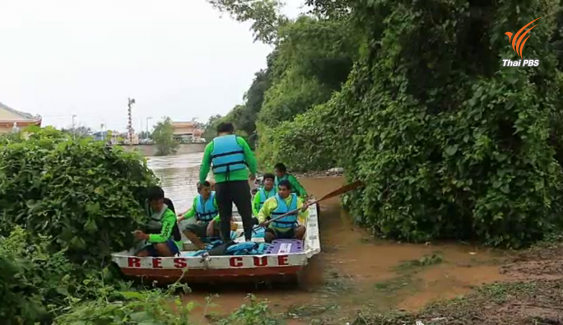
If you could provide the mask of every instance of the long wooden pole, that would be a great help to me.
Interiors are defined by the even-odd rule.
[[[350,191],[358,188],[362,186],[364,184],[360,181],[356,181],[356,182],[343,186],[327,194],[319,199],[312,202],[306,204],[309,206],[328,199],[331,198],[338,196]],[[268,221],[268,223],[270,223],[277,220],[282,218],[288,215],[294,214],[299,212],[300,209],[295,209]],[[260,228],[260,226],[259,226],[255,228],[255,230]]]

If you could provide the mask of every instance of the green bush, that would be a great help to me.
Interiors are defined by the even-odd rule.
[[[176,297],[174,308],[170,303],[174,292],[178,285],[165,290],[158,289],[133,291],[130,284],[114,278],[111,272],[107,269],[82,268],[66,259],[64,251],[50,253],[51,239],[43,236],[32,236],[17,226],[8,238],[0,237],[0,293],[3,298],[0,308],[0,316],[4,324],[29,324],[42,323],[71,324],[83,322],[90,324],[121,324],[125,321],[134,324],[150,321],[160,324],[184,324],[193,306],[191,303],[185,305]]]
[[[229,316],[219,321],[217,325],[276,325],[281,324],[280,319],[273,315],[266,301],[258,301],[254,295],[250,294],[246,298],[249,304],[244,304]]]
[[[563,126],[560,116],[561,79],[549,41],[559,3],[553,0],[533,3],[522,1],[476,4],[465,1],[412,2],[407,0],[354,2],[354,18],[370,38],[365,56],[356,65],[345,87],[329,104],[338,130],[337,149],[349,178],[366,181],[366,189],[347,196],[346,203],[358,220],[386,235],[406,240],[423,241],[433,238],[453,238],[478,239],[487,244],[518,248],[539,239],[549,230],[559,226],[562,209],[562,167],[555,157],[561,157],[562,138],[555,135]],[[518,29],[540,16],[537,27],[533,30],[524,50],[525,58],[540,59],[540,67],[502,67],[502,59],[518,59],[504,33]]]
[[[267,126],[259,125],[260,136],[259,153],[258,157],[260,165],[266,170],[273,170],[274,163],[284,162],[291,171],[299,171],[324,170],[335,166],[337,158],[334,148],[331,144],[334,143],[334,132],[333,125],[326,122],[331,117],[327,114],[330,112],[325,105],[318,105],[306,113],[298,115],[293,121],[287,121],[274,128],[268,128]]]
[[[136,153],[127,153],[122,150],[88,138],[72,141],[70,137],[52,128],[45,129],[31,129],[28,139],[3,138],[0,142],[0,214],[0,234],[8,234],[15,225],[22,225],[30,234],[50,236],[54,239],[52,250],[56,251],[64,249],[72,260],[80,262],[91,261],[98,264],[113,251],[117,251],[131,247],[133,240],[131,233],[144,221],[143,200],[143,188],[156,183],[154,175]]]
[[[130,325],[143,324],[182,325],[192,324],[190,314],[194,307],[194,303],[184,303],[179,296],[174,297],[174,292],[179,288],[186,290],[186,285],[175,284],[166,289],[162,289],[156,288],[152,290],[132,291],[131,290],[105,293],[100,291],[96,299],[85,301],[79,301],[70,305],[69,312],[60,316],[55,320],[55,324],[116,324],[132,324]],[[119,295],[119,299],[115,298]]]
[[[30,324],[49,321],[65,304],[70,292],[74,291],[80,284],[73,275],[77,269],[75,265],[69,262],[62,251],[53,254],[49,253],[50,239],[42,236],[33,238],[20,227],[16,227],[9,237],[0,237],[0,294],[3,300],[0,306],[0,317],[4,324]]]

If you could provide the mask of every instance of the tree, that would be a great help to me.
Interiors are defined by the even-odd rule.
[[[563,22],[558,0],[534,2],[519,0],[504,2],[377,0],[309,0],[315,15],[277,24],[277,29],[253,27],[261,35],[272,35],[276,47],[268,63],[269,83],[258,112],[258,131],[268,139],[260,142],[260,152],[277,159],[291,159],[291,165],[324,167],[324,163],[306,161],[332,155],[326,162],[336,160],[346,169],[349,180],[363,180],[366,188],[346,196],[345,203],[359,222],[387,236],[412,241],[424,241],[436,238],[478,239],[489,245],[519,247],[540,239],[547,232],[561,227],[560,216],[563,211],[563,119],[561,105],[563,75],[559,69],[556,54],[561,56],[563,33],[555,28]],[[541,60],[540,66],[530,69],[502,67],[502,59],[518,60],[505,33],[514,32],[538,17],[543,17],[526,40],[525,56]],[[216,0],[240,21],[255,20],[250,4],[268,1]],[[249,107],[238,106],[227,116],[245,123]],[[302,156],[301,151],[316,151]],[[311,130],[316,126],[324,131]]]
[[[561,137],[553,136],[563,125],[560,117],[561,73],[557,68],[557,61],[549,43],[555,24],[557,1],[550,0],[529,5],[524,1],[498,2],[443,1],[425,2],[384,0],[380,1],[354,1],[353,17],[365,39],[364,50],[343,90],[334,96],[327,107],[330,113],[324,122],[334,124],[337,131],[332,142],[349,179],[365,181],[365,189],[347,196],[347,205],[360,222],[387,236],[413,241],[424,241],[434,238],[478,239],[487,244],[518,248],[542,238],[545,233],[561,226],[563,175],[561,164],[554,158],[561,152]],[[532,32],[526,44],[525,55],[529,58],[541,58],[541,65],[533,69],[503,68],[502,59],[519,60],[504,33],[517,30],[538,17],[545,17]]]
[[[257,40],[267,44],[275,44],[278,39],[278,28],[288,22],[288,18],[279,13],[282,6],[282,2],[278,0],[262,0],[258,1],[254,0],[206,0],[221,12],[228,12],[232,17],[238,21],[243,22],[252,21],[251,29],[256,39]]]
[[[302,16],[293,21],[279,14],[281,4],[277,1],[217,0],[209,1],[222,12],[228,12],[240,21],[257,21],[264,22],[264,17],[277,17],[272,24],[254,24],[252,28],[256,35],[270,35],[266,37],[258,37],[258,40],[275,45],[274,51],[269,55],[267,68],[256,73],[252,85],[245,94],[243,104],[235,106],[222,120],[233,123],[237,132],[246,137],[251,147],[255,147],[259,137],[255,127],[258,121],[268,127],[274,127],[280,123],[293,120],[297,115],[307,111],[316,105],[326,102],[331,96],[333,92],[339,90],[350,72],[354,59],[358,53],[358,40],[349,21],[344,19],[332,20],[310,16]],[[268,7],[268,14],[257,14]]]
[[[210,117],[208,121],[205,125],[204,132],[202,137],[206,139],[206,141],[211,141],[217,134],[217,129],[216,131],[218,124],[221,122],[222,116],[218,114]]]
[[[205,128],[205,123],[200,122],[197,118],[192,118],[191,121],[191,123],[193,123],[195,128],[202,130],[206,129]]]
[[[79,126],[75,128],[62,128],[61,131],[76,137],[77,138],[81,138],[88,137],[92,136],[93,132],[91,128],[84,126]]]
[[[139,139],[149,139],[151,137],[151,133],[147,131],[141,131],[139,134]]]
[[[176,152],[179,144],[174,138],[174,130],[171,121],[170,117],[165,117],[163,121],[158,122],[155,127],[151,136],[157,146],[157,155],[168,155]]]

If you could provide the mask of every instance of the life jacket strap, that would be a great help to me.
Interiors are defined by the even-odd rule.
[[[244,154],[244,151],[242,150],[235,150],[237,151],[233,151],[217,154],[215,154],[211,155],[211,159],[219,157],[221,157],[236,154]]]

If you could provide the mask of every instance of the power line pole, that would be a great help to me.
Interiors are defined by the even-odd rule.
[[[146,120],[146,137],[148,140],[149,136],[149,130],[148,121],[152,119],[152,117],[147,117]]]
[[[135,104],[135,99],[131,98],[128,98],[128,128],[129,144],[132,145],[133,134],[132,121],[132,105]]]
[[[74,141],[76,138],[75,120],[76,115],[73,114],[72,117],[72,122],[73,136]]]

